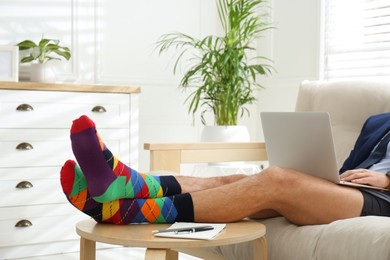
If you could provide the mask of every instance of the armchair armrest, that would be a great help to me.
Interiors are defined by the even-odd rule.
[[[263,161],[267,159],[265,144],[261,142],[249,142],[233,143],[227,142],[198,142],[194,143],[144,143],[144,149],[150,151],[150,170],[164,170],[180,173],[180,164],[185,163],[197,163],[220,162],[249,161]]]

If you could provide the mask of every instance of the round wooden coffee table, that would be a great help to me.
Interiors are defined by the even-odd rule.
[[[121,225],[99,224],[92,220],[84,220],[76,224],[76,231],[80,238],[80,259],[85,260],[90,260],[95,259],[96,249],[96,242],[127,246],[132,247],[139,247],[146,248],[145,259],[155,260],[160,259],[178,259],[178,252],[182,252],[203,258],[216,259],[225,259],[220,255],[216,255],[206,251],[205,248],[219,246],[230,245],[250,241],[254,241],[254,251],[253,253],[254,259],[267,259],[267,246],[265,237],[266,229],[264,225],[258,222],[252,221],[243,221],[232,223],[228,223],[226,227],[218,236],[211,240],[196,240],[155,237],[152,233],[152,230],[169,228],[170,224],[147,224]]]

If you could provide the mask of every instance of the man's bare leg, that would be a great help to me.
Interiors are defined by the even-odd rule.
[[[320,224],[329,223],[336,220],[341,219],[360,216],[363,204],[363,197],[359,190],[352,188],[337,185],[324,180],[291,170],[275,167],[271,167],[258,174],[224,185],[213,188],[206,191],[197,191],[191,193],[193,201],[196,222],[233,222],[252,215],[266,217],[268,213],[274,216],[276,212],[285,217],[292,222],[299,225]]]
[[[176,176],[176,178],[182,186],[182,193],[199,191],[214,188],[235,182],[247,177],[250,175],[238,174],[235,175],[231,175],[215,177],[211,177],[203,178],[187,176]],[[269,209],[267,210],[262,210],[248,217],[256,219],[273,217],[280,216],[278,212]]]
[[[204,190],[218,187],[224,185],[232,183],[240,180],[244,178],[248,177],[248,175],[240,174],[234,174],[236,175],[231,175],[215,177],[209,177],[205,178],[186,176],[175,176],[176,180],[180,183],[182,191],[182,193],[188,193],[186,192],[192,193],[192,192]]]
[[[249,216],[249,218],[256,219],[270,218],[275,217],[282,216],[279,213],[271,209],[265,209],[267,210],[262,210],[253,214]]]

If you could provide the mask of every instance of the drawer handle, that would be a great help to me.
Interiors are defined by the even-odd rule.
[[[33,186],[31,182],[27,181],[23,181],[19,182],[16,186],[16,188],[21,189],[25,189],[32,188]]]
[[[97,106],[96,106],[92,108],[92,112],[98,113],[102,113],[106,112],[106,111],[105,107],[99,105]]]
[[[18,221],[15,225],[15,227],[29,227],[33,225],[31,221],[25,219]]]
[[[32,106],[28,104],[21,104],[15,109],[18,111],[32,111],[34,110]]]
[[[28,143],[24,142],[19,144],[18,144],[16,148],[18,150],[30,150],[34,149],[32,145]]]

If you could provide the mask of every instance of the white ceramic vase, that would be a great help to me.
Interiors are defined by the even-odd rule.
[[[250,136],[247,127],[242,125],[236,125],[234,126],[205,126],[202,132],[201,137],[202,142],[250,142]],[[217,163],[208,163],[209,166],[233,166],[242,165],[243,162],[221,162]]]
[[[32,63],[30,67],[30,81],[35,82],[52,82],[52,83],[56,81],[56,77],[52,66],[50,63]]]
[[[204,142],[249,142],[250,140],[250,136],[247,127],[242,125],[235,125],[233,126],[205,126],[202,132],[201,137],[201,141]]]

